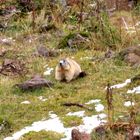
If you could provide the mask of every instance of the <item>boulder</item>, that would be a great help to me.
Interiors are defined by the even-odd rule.
[[[84,132],[80,132],[79,130],[75,129],[73,129],[71,133],[72,139],[73,140],[91,140],[91,139],[90,135]]]
[[[19,84],[16,84],[16,86],[18,86],[21,90],[25,91],[26,90],[32,90],[37,89],[43,87],[50,87],[54,84],[52,82],[45,79],[39,75],[36,75],[31,78],[31,79]]]
[[[124,61],[132,66],[139,66],[140,64],[140,46],[139,45],[137,46],[133,46],[126,48],[119,53],[119,55]]]

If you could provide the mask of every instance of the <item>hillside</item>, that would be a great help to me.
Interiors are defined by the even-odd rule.
[[[97,139],[118,140],[133,139],[137,136],[140,140],[140,132],[136,131],[140,129],[140,112],[139,108],[140,102],[139,77],[140,71],[139,67],[140,63],[140,7],[139,1],[132,1],[124,5],[119,3],[114,9],[113,5],[116,3],[109,4],[108,1],[76,1],[68,0],[69,3],[64,3],[64,1],[57,1],[53,2],[40,0],[30,1],[2,0],[0,8],[0,140],[17,140],[21,139],[26,140],[71,140],[71,131],[75,128],[87,134],[86,138],[81,140]],[[61,59],[68,57],[76,61],[87,74],[85,77],[75,79],[68,83],[64,82],[60,82],[55,79],[55,68]],[[36,77],[42,82],[51,82],[46,84],[39,84],[35,80],[35,86],[31,87],[28,84],[22,88],[21,84]],[[98,131],[98,127],[103,125]],[[88,134],[90,134],[90,139]]]

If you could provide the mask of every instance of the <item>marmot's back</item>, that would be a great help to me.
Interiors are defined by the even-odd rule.
[[[80,66],[75,60],[68,58],[66,58],[66,60],[70,65],[70,71],[73,71],[74,75],[73,74],[73,79],[77,78],[77,75],[78,77],[81,72],[82,71]]]

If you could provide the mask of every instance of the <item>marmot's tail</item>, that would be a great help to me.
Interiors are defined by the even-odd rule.
[[[86,76],[87,75],[85,71],[81,71],[83,72],[80,72],[79,77],[81,77],[81,78]]]

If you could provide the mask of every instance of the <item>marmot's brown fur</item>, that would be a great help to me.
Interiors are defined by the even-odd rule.
[[[85,72],[82,72],[80,65],[75,61],[69,58],[65,58],[65,59],[60,60],[57,66],[56,65],[55,74],[55,79],[59,81],[62,81],[66,80],[66,82],[70,82],[72,80],[77,78],[78,77],[83,77],[85,76]]]

